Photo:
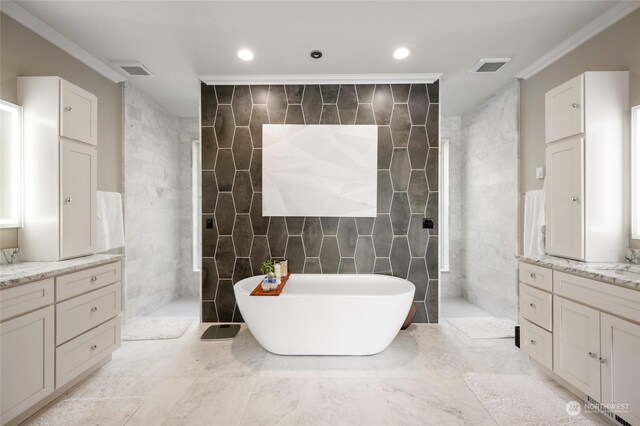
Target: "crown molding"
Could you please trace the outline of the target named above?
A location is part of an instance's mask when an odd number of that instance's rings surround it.
[[[40,19],[35,16],[14,2],[2,0],[0,11],[48,41],[108,79],[116,83],[126,81],[126,78],[108,65],[67,38]]]
[[[569,53],[587,41],[634,11],[640,7],[640,2],[636,1],[624,1],[614,6],[580,30],[548,52],[519,73],[515,78],[528,79],[556,61]]]
[[[428,84],[433,83],[441,77],[443,73],[407,73],[405,74],[254,74],[240,75],[236,74],[222,75],[200,75],[199,77],[202,82],[208,85],[236,85],[259,84],[409,84],[413,83]]]

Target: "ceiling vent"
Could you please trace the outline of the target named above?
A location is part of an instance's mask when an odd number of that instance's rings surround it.
[[[484,58],[479,60],[469,72],[472,73],[495,73],[505,65],[512,59],[510,58]]]
[[[123,71],[126,75],[133,76],[152,76],[153,74],[148,68],[141,63],[137,61],[130,61],[126,62],[114,62],[113,65],[117,68]]]

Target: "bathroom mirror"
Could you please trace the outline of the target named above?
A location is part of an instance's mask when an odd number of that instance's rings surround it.
[[[16,228],[22,226],[22,191],[23,187],[22,178],[22,107],[5,101],[0,101],[0,228]]]

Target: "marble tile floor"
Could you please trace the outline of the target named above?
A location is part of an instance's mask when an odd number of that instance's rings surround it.
[[[460,297],[443,297],[441,300],[440,312],[443,319],[450,318],[461,318],[484,317],[491,317],[492,315],[475,305]]]
[[[235,340],[222,342],[200,341],[199,336],[210,324],[195,324],[178,340],[123,342],[122,347],[114,353],[113,360],[60,398],[144,396],[145,400],[126,425],[268,425],[272,424],[303,425],[492,425],[496,423],[463,381],[465,372],[525,374],[542,378],[551,389],[568,402],[576,398],[545,377],[530,365],[525,355],[513,346],[512,339],[472,340],[448,324],[436,325],[418,324],[399,334],[391,345],[381,354],[364,357],[288,357],[273,355],[263,350],[244,326]],[[589,414],[591,420],[598,424],[606,424],[604,418]]]
[[[200,303],[198,299],[182,298],[177,298],[150,314],[149,316],[158,317],[188,317],[199,318]]]

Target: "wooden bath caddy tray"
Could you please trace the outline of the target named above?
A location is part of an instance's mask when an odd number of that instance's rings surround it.
[[[276,290],[272,290],[267,292],[264,291],[261,286],[262,282],[260,282],[256,288],[251,292],[250,296],[279,296],[283,290],[287,282],[291,275],[291,272],[289,274],[281,278],[281,283]]]

